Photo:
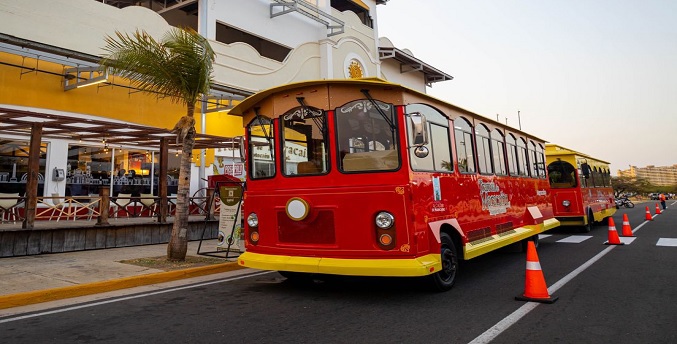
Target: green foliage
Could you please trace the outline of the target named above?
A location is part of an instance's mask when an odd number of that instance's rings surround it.
[[[190,28],[172,28],[160,42],[156,40],[144,31],[137,31],[131,35],[116,31],[115,37],[106,36],[106,45],[103,49],[110,54],[100,61],[101,66],[109,67],[112,73],[126,78],[132,81],[133,86],[145,92],[154,93],[168,97],[173,101],[185,104],[194,104],[204,94],[208,94],[212,81],[213,63],[215,59],[215,53],[206,39]]]

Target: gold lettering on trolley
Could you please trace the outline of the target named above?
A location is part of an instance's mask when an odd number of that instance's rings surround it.
[[[396,193],[400,195],[403,195],[404,193],[404,187],[396,187],[395,190]]]
[[[406,253],[410,252],[410,246],[409,244],[405,244],[401,246],[400,249],[401,252],[408,252]]]

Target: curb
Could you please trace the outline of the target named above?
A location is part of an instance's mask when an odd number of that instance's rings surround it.
[[[0,309],[4,309],[46,302],[82,296],[124,289],[160,283],[206,275],[226,272],[241,269],[245,269],[234,262],[224,263],[185,269],[140,275],[121,278],[97,282],[87,283],[64,287],[19,293],[0,296]]]

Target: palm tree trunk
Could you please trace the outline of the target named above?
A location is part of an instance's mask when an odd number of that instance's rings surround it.
[[[176,211],[170,239],[167,249],[167,259],[171,261],[184,261],[187,253],[188,237],[188,221],[190,202],[189,198],[191,174],[191,163],[196,131],[193,124],[187,134],[183,139],[182,152],[180,163],[179,180],[178,185]],[[187,115],[192,119],[194,110],[194,104],[188,104]]]

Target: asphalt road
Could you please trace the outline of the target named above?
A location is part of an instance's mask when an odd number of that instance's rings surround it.
[[[553,343],[677,343],[677,330],[674,325],[677,314],[677,247],[656,245],[677,239],[677,205],[673,204],[653,221],[644,224],[644,203],[633,209],[622,209],[614,216],[617,230],[621,234],[623,213],[627,213],[636,236],[630,244],[619,246],[603,245],[608,237],[608,226],[601,225],[584,234],[572,229],[557,228],[539,242],[538,255],[551,294],[560,298],[553,305],[517,301],[513,298],[524,293],[525,253],[509,249],[494,252],[463,263],[459,282],[450,292],[432,293],[420,288],[418,280],[390,278],[335,278],[313,284],[299,285],[291,283],[276,273],[257,273],[253,276],[227,278],[183,287],[90,302],[0,319],[0,337],[2,343],[293,343]]]

